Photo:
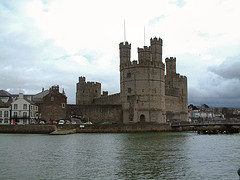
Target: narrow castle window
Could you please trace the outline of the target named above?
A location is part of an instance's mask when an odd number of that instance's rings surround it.
[[[128,93],[131,93],[131,88],[128,88]]]
[[[51,97],[51,101],[54,101],[54,97]]]
[[[127,78],[131,78],[131,73],[127,73]]]

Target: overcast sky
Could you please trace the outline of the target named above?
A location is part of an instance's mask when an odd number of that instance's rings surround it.
[[[143,0],[86,0],[0,0],[0,89],[15,93],[35,94],[41,92],[42,88],[47,89],[53,85],[60,85],[60,90],[64,89],[68,98],[68,103],[75,103],[76,84],[79,76],[85,76],[88,81],[96,81],[102,83],[102,91],[107,91],[111,94],[119,92],[119,43],[124,41],[124,18],[126,26],[126,40],[132,44],[132,60],[137,60],[137,47],[144,47],[144,25],[145,31],[146,46],[150,46],[150,38],[154,36],[163,38],[163,59],[170,57],[177,57],[177,72],[188,77],[189,104],[199,105],[204,103],[213,106],[240,107],[240,27],[239,23],[240,15],[240,0]]]

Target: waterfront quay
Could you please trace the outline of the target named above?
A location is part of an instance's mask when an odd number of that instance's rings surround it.
[[[0,133],[21,133],[44,134],[51,134],[60,135],[78,133],[118,133],[141,132],[173,132],[190,131],[197,132],[200,134],[216,134],[220,133],[222,134],[239,133],[240,129],[240,123],[218,123],[214,124],[204,123],[195,123],[179,122],[168,124],[146,123],[122,124],[65,124],[59,125],[61,124],[53,125],[40,124],[12,125],[0,125]]]

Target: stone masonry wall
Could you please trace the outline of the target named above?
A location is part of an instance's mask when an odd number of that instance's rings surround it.
[[[72,115],[78,115],[83,116],[87,118],[94,123],[110,122],[114,121],[115,122],[121,123],[122,121],[122,106],[120,105],[67,105],[67,117],[69,117]]]
[[[104,96],[99,98],[95,98],[93,101],[93,104],[98,105],[121,105],[120,97],[120,93],[116,93],[118,94],[108,95],[110,96]]]

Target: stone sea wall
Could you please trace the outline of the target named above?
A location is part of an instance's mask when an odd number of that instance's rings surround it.
[[[57,129],[55,125],[0,125],[0,133],[19,133],[36,134],[48,134],[56,130]]]

